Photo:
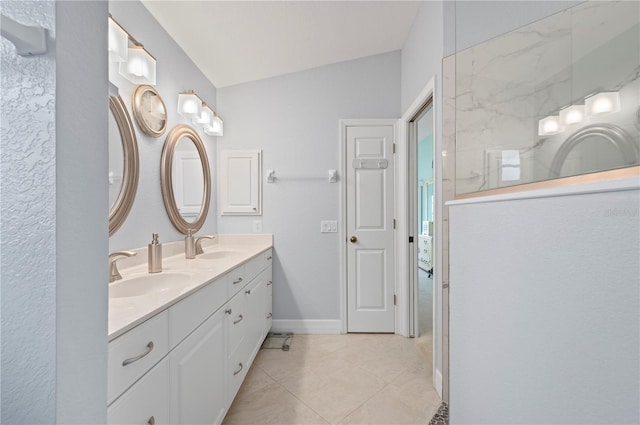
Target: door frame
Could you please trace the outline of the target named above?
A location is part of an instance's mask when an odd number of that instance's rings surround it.
[[[413,264],[417,269],[417,263],[413,260],[417,253],[417,242],[412,244],[407,241],[417,227],[417,223],[409,223],[412,213],[411,208],[415,206],[413,200],[417,177],[416,167],[410,167],[410,145],[409,122],[432,97],[433,118],[434,162],[434,235],[433,256],[434,272],[433,276],[434,288],[434,306],[443,312],[442,297],[442,204],[442,142],[439,128],[437,124],[441,115],[435,76],[433,76],[406,110],[398,122],[399,134],[396,153],[396,169],[398,174],[396,182],[397,211],[398,223],[396,237],[396,282],[404,282],[397,286],[398,304],[397,308],[398,318],[398,333],[404,336],[410,337],[411,322],[416,318],[411,316],[411,291],[417,284],[417,270],[412,270]],[[447,374],[436,369],[435,356],[436,351],[443,353],[442,326],[443,322],[441,317],[439,321],[434,320],[433,361],[432,365],[434,385],[439,395],[443,395],[443,377]],[[439,332],[434,328],[439,325]]]
[[[347,213],[347,201],[346,178],[347,166],[346,162],[347,158],[347,141],[346,134],[348,126],[358,126],[389,125],[393,127],[394,135],[394,142],[397,148],[398,134],[398,119],[341,119],[339,122],[340,140],[339,157],[340,166],[339,181],[339,196],[340,220],[339,233],[340,247],[339,251],[340,261],[340,331],[343,335],[347,333],[347,317],[348,313],[347,296],[348,289],[347,284],[347,235],[346,231]],[[398,174],[396,156],[394,154],[394,164],[396,168],[394,171],[394,192],[390,198],[390,202],[394,202],[394,217],[398,217],[397,212],[397,180]],[[394,317],[395,325],[395,333],[398,333],[398,306],[396,305]],[[394,268],[393,276],[397,276],[397,254],[395,254],[395,260],[392,265]],[[394,253],[397,250],[396,235],[394,235]],[[397,278],[394,283],[395,293],[398,293]]]

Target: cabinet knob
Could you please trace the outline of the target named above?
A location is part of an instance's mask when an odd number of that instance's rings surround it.
[[[227,309],[226,308],[225,313],[230,315],[231,313],[232,315],[232,309]]]
[[[154,416],[151,416],[148,421],[148,425],[155,425],[155,420]]]
[[[272,281],[268,281],[267,286],[273,285],[272,284],[273,282]]]
[[[245,294],[250,295],[251,294],[251,290],[247,290],[246,289]]]

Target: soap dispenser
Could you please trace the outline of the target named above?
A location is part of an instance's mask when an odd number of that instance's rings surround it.
[[[188,259],[194,259],[195,257],[195,243],[192,232],[192,229],[188,229],[187,232],[187,236],[185,236],[185,258]]]
[[[162,271],[162,246],[159,242],[157,233],[152,233],[152,242],[148,246],[148,269],[149,273],[157,273]]]

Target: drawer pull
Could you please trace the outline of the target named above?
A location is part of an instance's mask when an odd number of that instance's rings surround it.
[[[270,313],[265,317],[268,319],[272,318],[272,313]]]
[[[149,354],[153,350],[154,346],[153,342],[151,340],[147,345],[147,350],[143,353],[137,356],[127,359],[126,359],[122,362],[122,366],[126,366],[139,360],[143,358]]]
[[[243,365],[244,364],[240,363],[238,364],[240,368],[236,371],[233,372],[233,374],[234,376],[240,373],[243,369]]]
[[[233,322],[234,325],[237,324],[243,320],[243,315],[239,315],[238,318],[239,319]]]
[[[241,283],[243,280],[242,276],[241,278],[240,276],[237,280],[233,281],[234,286],[236,284],[237,284]]]
[[[273,282],[272,281],[268,281],[267,286],[273,285],[272,284]]]
[[[225,313],[230,315],[232,313],[232,309],[227,309],[226,308]]]
[[[245,294],[250,295],[251,294],[251,290],[247,290],[246,289]]]
[[[148,425],[155,425],[155,420],[154,416],[151,416],[148,421]]]
[[[270,256],[265,259],[267,260],[272,260],[272,256]]]

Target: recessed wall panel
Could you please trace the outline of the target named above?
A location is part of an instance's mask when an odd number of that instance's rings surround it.
[[[385,250],[358,250],[356,253],[357,282],[356,283],[356,310],[362,311],[385,310],[386,306],[385,302],[386,286],[385,260],[386,256]]]
[[[384,193],[385,177],[384,170],[366,170],[356,170],[355,174],[357,191],[356,196],[356,230],[383,230],[385,227],[385,211],[384,204],[385,200]],[[359,189],[366,188],[366,190]]]

